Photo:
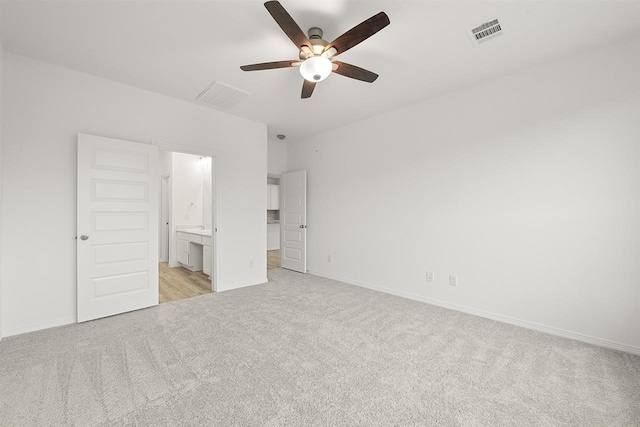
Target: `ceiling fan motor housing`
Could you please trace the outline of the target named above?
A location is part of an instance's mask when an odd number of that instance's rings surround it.
[[[323,39],[323,30],[318,27],[311,27],[308,31],[308,38],[312,45],[312,50],[315,55],[319,55],[323,53],[324,49],[328,43],[328,42]]]

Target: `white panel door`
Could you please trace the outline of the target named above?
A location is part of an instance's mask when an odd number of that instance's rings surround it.
[[[282,174],[280,180],[280,220],[281,230],[280,261],[281,267],[299,272],[306,273],[306,171],[295,172]]]
[[[147,307],[158,304],[158,150],[156,146],[94,136],[78,134],[77,219],[77,319],[81,322]]]

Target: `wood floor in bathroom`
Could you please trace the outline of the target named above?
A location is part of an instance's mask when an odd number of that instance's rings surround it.
[[[269,250],[271,251],[267,251],[267,269],[272,269],[281,267],[280,266],[280,250]]]
[[[162,303],[188,298],[205,294],[212,292],[211,287],[211,282],[208,276],[201,271],[197,272],[193,272],[183,267],[169,268],[168,263],[160,263],[159,272],[159,279],[160,283],[159,292],[159,302]],[[280,258],[280,250],[267,251],[267,269],[279,268]]]
[[[168,263],[160,263],[159,272],[159,302],[163,303],[188,298],[205,294],[212,292],[210,279],[203,271],[194,272],[182,267],[169,268]]]

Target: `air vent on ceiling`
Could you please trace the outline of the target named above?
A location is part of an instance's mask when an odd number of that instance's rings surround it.
[[[476,46],[485,42],[500,36],[504,34],[503,25],[500,23],[498,18],[496,18],[477,26],[467,32]]]
[[[228,85],[215,81],[214,81],[196,97],[195,102],[226,109],[230,109],[238,103],[250,95],[250,93]]]

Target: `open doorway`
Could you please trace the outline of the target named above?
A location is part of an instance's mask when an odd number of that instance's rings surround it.
[[[214,261],[214,245],[213,241],[214,223],[214,166],[212,157],[171,151],[160,151],[159,171],[160,179],[159,263],[159,304],[206,294],[214,291],[213,271]]]
[[[280,193],[279,188],[280,181],[279,176],[273,175],[268,175],[267,180],[267,268],[268,270],[280,267]]]

